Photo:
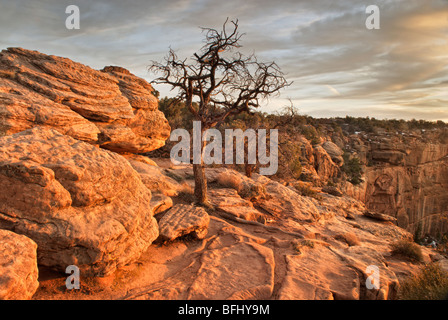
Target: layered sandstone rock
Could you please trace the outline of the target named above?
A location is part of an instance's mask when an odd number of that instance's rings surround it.
[[[37,127],[18,133],[0,138],[0,228],[12,230],[17,233],[26,235],[38,244],[38,263],[63,271],[69,265],[77,265],[85,275],[89,274],[108,275],[118,267],[137,259],[158,236],[158,227],[151,208],[151,193],[143,184],[138,174],[122,156],[61,134],[55,130],[42,127]]]
[[[314,147],[314,160],[315,158],[314,164],[316,171],[322,181],[327,182],[333,177],[337,176],[340,170],[338,164],[334,163],[331,157],[323,147],[319,145]]]
[[[241,198],[236,191],[237,190],[226,188],[216,189],[210,190],[208,195],[211,203],[215,208],[217,210],[219,210],[226,214],[239,218],[250,221],[258,221],[262,222],[266,219],[262,213],[254,207],[252,203],[248,200]]]
[[[36,252],[37,246],[35,242],[25,236],[21,235],[5,230],[0,230],[0,300],[26,300],[31,298],[36,291],[39,285],[38,279],[37,256]]]
[[[210,200],[215,207],[210,212],[206,232],[200,232],[200,241],[188,237],[180,241],[166,242],[162,245],[150,246],[135,263],[125,267],[126,278],[121,278],[114,289],[102,288],[93,297],[103,299],[332,299],[394,299],[397,295],[399,281],[419,268],[418,264],[404,260],[391,254],[391,244],[398,239],[410,239],[412,235],[389,221],[373,219],[364,215],[366,208],[363,203],[345,195],[339,196],[323,193],[314,198],[302,196],[293,188],[256,174],[251,179],[233,170],[218,168],[207,168],[206,175],[209,185]],[[173,196],[174,208],[161,214],[160,223],[161,234],[165,233],[164,229],[170,230],[170,239],[195,231],[202,223],[202,209],[185,203],[185,197]],[[160,173],[178,177],[188,184],[193,181],[191,166],[172,167],[168,172],[160,165]],[[262,186],[263,197],[243,198],[237,190],[244,190],[244,184],[249,191],[251,186]],[[372,266],[379,268],[380,281],[377,288],[367,288],[367,283]],[[54,293],[42,290],[37,297],[65,298],[64,293]],[[228,181],[240,181],[240,188]],[[79,293],[78,298],[92,298]],[[260,222],[257,215],[263,216],[264,221]]]
[[[116,67],[106,67],[101,72],[69,59],[18,48],[9,48],[0,52],[0,135],[16,133],[39,125],[56,129],[60,133],[118,152],[143,153],[162,147],[170,132],[170,128],[163,114],[158,109],[157,100],[152,93],[153,89],[146,81],[133,75],[125,69]]]
[[[160,237],[164,240],[173,240],[182,236],[190,234],[194,235],[197,239],[201,239],[206,236],[210,218],[207,212],[203,208],[190,205],[179,204],[174,206],[168,211],[164,215],[159,221]]]
[[[334,143],[330,141],[327,141],[322,144],[323,149],[326,151],[333,161],[335,163],[340,166],[344,163],[344,161],[342,157],[343,153],[344,153],[342,149],[340,148]]]

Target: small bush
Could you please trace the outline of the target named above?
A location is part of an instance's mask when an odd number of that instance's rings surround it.
[[[419,245],[422,240],[422,223],[420,220],[419,222],[416,229],[414,233],[414,242],[418,243]]]
[[[355,157],[350,157],[350,153],[344,153],[343,155],[344,163],[341,168],[341,169],[347,176],[347,180],[352,183],[352,184],[357,185],[363,182],[362,177],[362,168],[361,163],[359,158]]]
[[[356,235],[357,234],[355,234],[351,232],[347,232],[342,235],[343,240],[350,246],[353,246],[360,245],[360,241]]]
[[[443,300],[448,298],[448,272],[444,271],[438,263],[430,263],[422,268],[417,275],[411,277],[402,283],[399,290],[399,299],[404,300]]]
[[[262,199],[267,199],[268,197],[265,187],[261,184],[257,183],[251,184],[243,183],[241,189],[238,193],[241,197],[247,199],[251,201],[256,201]]]
[[[315,199],[320,200],[322,199],[322,197],[317,190],[311,187],[306,184],[299,182],[293,184],[295,191],[296,189],[297,193],[303,196],[315,198]]]
[[[311,240],[307,239],[301,240],[296,239],[292,241],[293,249],[299,254],[303,253],[302,252],[301,250],[303,247],[314,248],[315,246],[315,242]]]
[[[423,255],[421,249],[421,247],[417,244],[411,241],[403,240],[399,240],[391,245],[392,247],[392,253],[402,255],[412,260],[419,261],[417,262],[422,262],[423,260]]]

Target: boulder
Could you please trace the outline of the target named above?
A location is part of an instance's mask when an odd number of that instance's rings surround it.
[[[25,236],[21,235],[5,230],[0,230],[0,300],[26,300],[31,298],[36,291],[39,285],[38,279],[37,256],[36,252],[37,246],[35,242]]]
[[[107,67],[99,71],[69,59],[45,54],[20,48],[8,48],[0,53],[0,124],[0,135],[16,133],[37,126],[43,126],[52,128],[63,134],[118,152],[144,153],[162,147],[170,134],[170,127],[162,112],[158,111],[158,100],[153,94],[153,88],[144,80],[133,75],[127,69],[115,67]]]
[[[192,205],[177,204],[164,214],[164,215],[159,221],[159,230],[161,239],[170,241],[185,235],[190,234],[201,240],[206,236],[210,218],[207,212],[201,207],[196,207]]]
[[[342,166],[344,163],[342,156],[344,153],[342,149],[340,148],[334,143],[330,141],[327,141],[322,144],[323,149],[326,151],[336,165]]]
[[[37,127],[18,133],[0,138],[0,228],[12,230],[17,233],[26,235],[38,244],[38,263],[62,271],[69,265],[77,265],[84,274],[107,275],[119,267],[137,259],[158,236],[158,227],[151,208],[151,193],[143,184],[137,172],[133,169],[125,158],[117,154],[61,134],[55,130],[43,127]]]
[[[160,193],[154,193],[156,194],[152,194],[151,203],[151,207],[155,215],[166,210],[172,207],[173,206],[173,202],[172,198]]]

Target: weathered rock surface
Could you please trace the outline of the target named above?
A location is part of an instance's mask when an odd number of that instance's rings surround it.
[[[413,233],[420,223],[423,233],[435,235],[448,232],[448,224],[446,218],[448,214],[448,199],[446,195],[448,191],[448,144],[434,143],[434,138],[425,138],[423,133],[419,136],[402,134],[398,135],[384,134],[377,135],[360,135],[350,140],[353,153],[360,158],[362,163],[367,164],[363,178],[366,182],[355,188],[351,187],[345,190],[349,194],[360,200],[365,202],[368,209],[397,218],[397,224]]]
[[[342,149],[340,148],[334,143],[330,141],[327,141],[322,144],[323,149],[326,151],[333,161],[335,163],[340,166],[343,165],[344,161],[342,157],[343,153],[344,153]]]
[[[9,48],[0,52],[0,135],[13,134],[37,126],[44,126],[52,128],[63,134],[118,152],[143,153],[162,147],[170,132],[170,127],[162,112],[158,111],[158,105],[151,86],[144,80],[133,75],[125,69],[117,67],[106,67],[101,72],[69,59],[18,48]]]
[[[314,165],[317,173],[322,181],[329,181],[331,177],[336,177],[339,172],[339,166],[333,161],[331,157],[323,147],[317,144],[314,148]]]
[[[254,180],[264,186],[266,193],[269,197],[256,202],[259,206],[281,221],[311,222],[319,220],[321,216],[314,203],[309,198],[301,196],[296,192],[294,190],[266,177],[254,173]]]
[[[25,236],[21,235],[5,230],[0,230],[0,300],[26,300],[31,298],[36,291],[39,285],[38,279],[37,256],[36,252],[37,246],[35,242]]]
[[[38,263],[64,271],[68,265],[76,265],[86,274],[106,275],[112,273],[118,267],[136,260],[158,236],[158,227],[150,205],[151,193],[143,184],[138,174],[122,156],[61,134],[55,130],[41,127],[38,127],[0,138],[0,228],[12,230],[17,233],[26,235],[38,244]]]
[[[132,159],[128,159],[129,162],[134,169],[138,172],[140,176],[142,181],[148,189],[155,193],[159,193],[163,194],[167,196],[177,196],[179,192],[183,188],[177,181],[170,177],[166,173],[166,169],[161,168],[141,161],[137,161]]]
[[[219,210],[229,215],[246,220],[251,221],[258,221],[263,222],[265,219],[263,214],[253,206],[252,202],[251,202],[240,197],[236,191],[237,190],[226,188],[220,189],[214,189],[209,191],[209,198],[212,205],[215,206],[215,209]]]
[[[386,214],[382,214],[377,212],[374,212],[367,210],[362,213],[365,215],[365,216],[370,218],[382,221],[393,221],[393,222],[397,221],[397,219],[391,216]]]
[[[302,299],[393,299],[397,296],[398,282],[419,269],[419,264],[391,255],[391,243],[399,239],[411,239],[411,234],[388,221],[379,221],[364,216],[365,204],[352,198],[322,193],[316,198],[301,196],[292,188],[255,174],[251,179],[235,171],[231,172],[227,169],[210,168],[205,171],[209,183],[210,201],[215,201],[215,210],[211,210],[206,234],[197,239],[188,237],[182,241],[169,241],[152,245],[144,252],[136,263],[127,267],[127,278],[119,277],[112,288],[101,288],[94,297],[105,299]],[[182,226],[171,239],[194,231],[198,223],[191,223],[191,219],[199,215],[191,212],[197,209],[181,196],[173,196],[174,207],[161,214],[160,223],[161,235],[165,218],[173,222],[168,223],[169,227]],[[244,189],[229,181],[238,181],[247,185],[262,186],[264,197],[243,198],[238,191]],[[173,167],[167,172],[160,164],[160,174],[174,175],[190,183],[192,179],[191,166]],[[380,273],[379,289],[367,289],[366,283],[371,265],[378,266]],[[245,211],[260,212],[266,221],[251,221]],[[46,297],[46,290],[36,292],[35,299]],[[170,211],[180,213],[178,218],[168,219]],[[63,294],[49,294],[53,298],[65,298]],[[75,298],[92,298],[80,293]],[[232,179],[222,179],[223,172]]]
[[[248,243],[237,243],[229,246],[220,247],[205,251],[201,257],[201,266],[197,272],[197,276],[189,289],[189,293],[188,298],[196,300],[201,299],[216,299],[221,300],[225,299],[236,300],[259,299],[266,299],[272,296],[274,275],[274,267],[275,263],[272,250],[258,244]]]
[[[187,205],[179,204],[174,206],[168,211],[164,215],[159,222],[160,237],[165,240],[172,240],[188,234],[193,234],[198,239],[202,239],[206,236],[210,218],[204,208]]]

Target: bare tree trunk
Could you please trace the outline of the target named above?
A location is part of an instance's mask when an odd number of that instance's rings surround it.
[[[253,169],[254,169],[255,165],[247,163],[245,165],[245,173],[247,177],[251,178]]]
[[[193,164],[193,168],[195,183],[194,193],[196,200],[197,203],[202,204],[207,204],[208,202],[207,191],[207,181],[205,175],[205,169],[203,163],[199,164]]]
[[[205,143],[203,140],[201,143],[201,159],[200,164],[193,164],[193,170],[195,182],[194,194],[196,199],[196,202],[200,204],[208,205],[207,188],[207,182],[205,174],[205,169],[203,160],[202,155],[205,147]],[[201,127],[201,141],[205,130],[203,124]]]

